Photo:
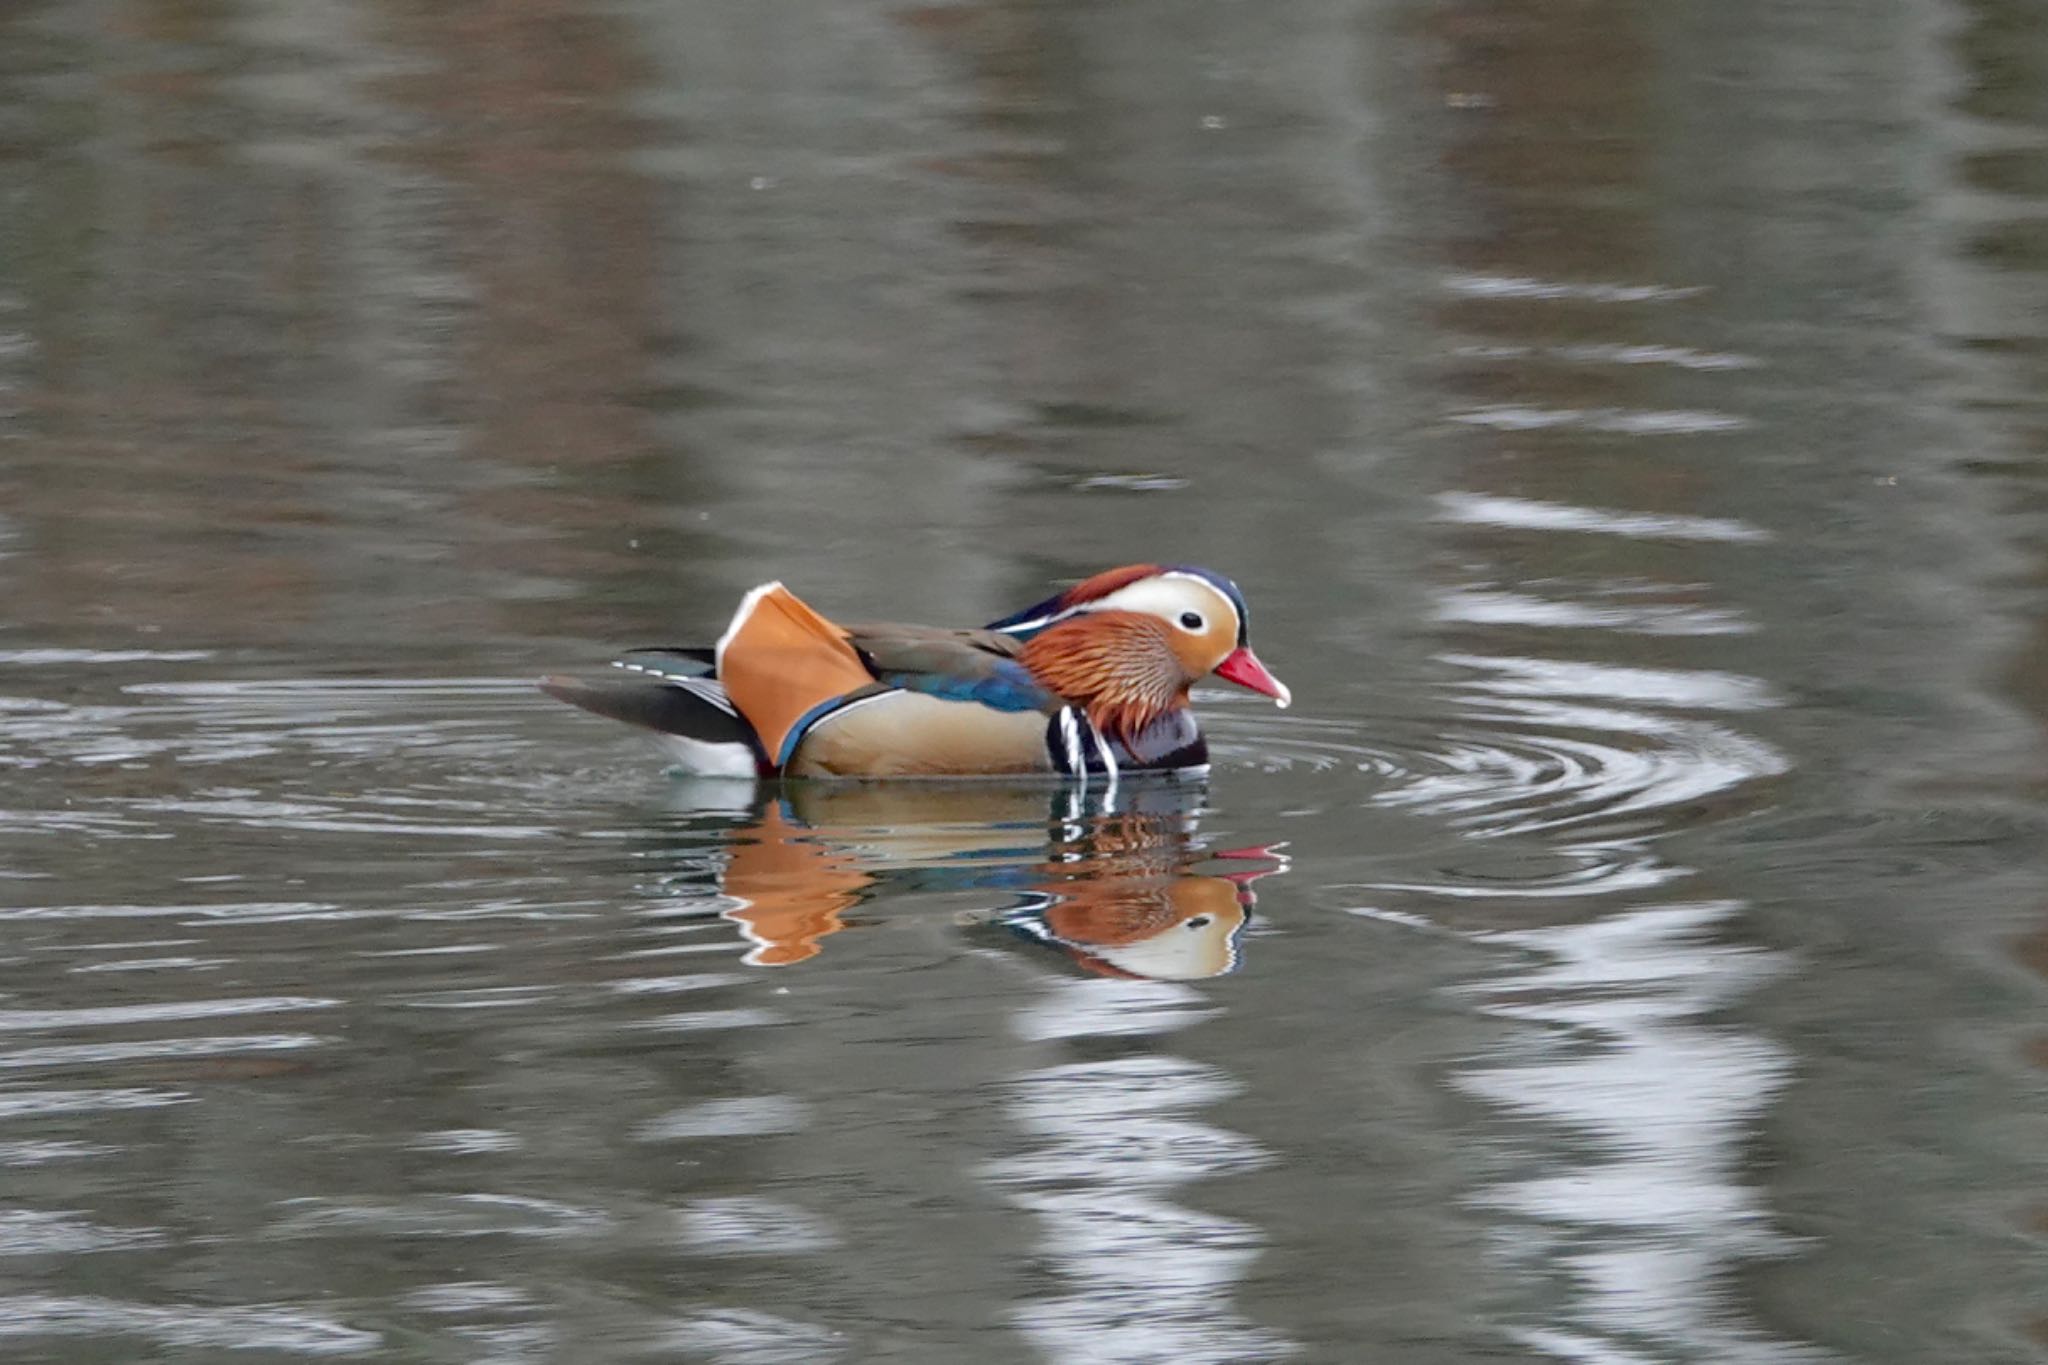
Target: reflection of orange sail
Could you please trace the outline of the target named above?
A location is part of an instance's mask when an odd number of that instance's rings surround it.
[[[832,848],[770,806],[755,826],[733,846],[723,883],[724,893],[744,904],[723,913],[756,945],[745,957],[749,964],[780,967],[803,961],[820,952],[818,940],[841,929],[840,916],[874,880],[847,850]]]

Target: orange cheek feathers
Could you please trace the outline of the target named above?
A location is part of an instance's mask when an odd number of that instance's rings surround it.
[[[1129,612],[1098,612],[1077,617],[1043,632],[1027,644],[1021,657],[1040,683],[1064,699],[1082,705],[1098,728],[1121,737],[1133,734],[1175,704],[1185,694],[1187,679],[1165,626],[1150,616]]]

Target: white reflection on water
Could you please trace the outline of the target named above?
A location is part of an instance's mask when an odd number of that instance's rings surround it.
[[[0,1167],[30,1167],[115,1154],[122,1149],[111,1145],[71,1140],[40,1141],[26,1140],[22,1141],[0,1141]]]
[[[541,1239],[594,1239],[614,1226],[611,1217],[599,1209],[545,1199],[476,1192],[448,1194],[418,1193],[395,1197],[296,1197],[278,1201],[281,1217],[264,1235],[281,1239],[348,1237],[371,1235],[389,1238],[463,1238],[496,1236]]]
[[[136,649],[98,650],[50,648],[46,647],[20,650],[0,650],[0,664],[44,667],[61,664],[100,664],[142,662],[185,662],[214,658],[213,650],[158,650]]]
[[[634,1137],[643,1142],[659,1142],[690,1138],[729,1136],[755,1136],[798,1132],[809,1125],[808,1107],[796,1097],[781,1095],[757,1095],[708,1100],[663,1114],[638,1126]]]
[[[1626,435],[1678,435],[1738,431],[1750,426],[1749,420],[1738,415],[1702,410],[1640,410],[1613,408],[1547,408],[1523,404],[1496,404],[1450,413],[1449,420],[1457,424],[1501,430],[1524,431],[1565,428]]]
[[[23,1295],[0,1298],[0,1337],[68,1336],[100,1339],[123,1336],[138,1337],[166,1348],[285,1352],[306,1356],[356,1355],[378,1349],[383,1339],[380,1334],[354,1329],[295,1307],[269,1306],[226,1308],[196,1305],[158,1306],[97,1297]]]
[[[1748,633],[1754,627],[1740,615],[1727,609],[1653,602],[1621,603],[1611,600],[1599,603],[1557,600],[1505,589],[1455,588],[1438,592],[1435,614],[1439,621],[1486,625],[1512,625],[1541,628],[1604,629],[1652,635],[1723,635]]]
[[[1785,966],[1783,953],[1715,940],[1714,931],[1742,914],[1739,901],[1652,906],[1588,922],[1477,936],[1481,941],[1530,954],[1528,965],[1476,987],[1482,1011],[1523,1025],[1500,1055],[1457,1075],[1458,1087],[1540,1127],[1510,1130],[1502,1157],[1522,1173],[1487,1187],[1480,1199],[1510,1220],[1516,1235],[1500,1244],[1526,1278],[1563,1286],[1562,1306],[1532,1311],[1515,1332],[1531,1348],[1577,1362],[1788,1362],[1823,1358],[1811,1349],[1774,1340],[1744,1317],[1726,1282],[1746,1262],[1789,1254],[1792,1240],[1772,1228],[1759,1192],[1743,1178],[1744,1149],[1760,1116],[1789,1081],[1789,1053],[1775,1043],[1724,1020],[1725,1008]]]
[[[161,1246],[169,1240],[161,1229],[146,1227],[114,1227],[96,1223],[67,1212],[0,1208],[0,1257],[70,1255]]]
[[[1733,543],[1769,540],[1769,534],[1735,519],[1664,513],[1620,512],[1519,497],[1463,492],[1447,492],[1437,495],[1439,521],[1520,530],[1561,531],[1615,535],[1633,538]]]
[[[317,1035],[295,1033],[285,1034],[188,1037],[118,1042],[43,1046],[0,1052],[0,1071],[106,1065],[120,1062],[296,1051],[320,1047],[333,1040]]]
[[[692,1253],[702,1256],[784,1256],[817,1253],[838,1245],[839,1238],[826,1223],[803,1209],[760,1196],[721,1196],[695,1200],[678,1212],[679,1241]]]
[[[1703,292],[1703,286],[1673,286],[1654,284],[1626,284],[1615,282],[1580,282],[1547,280],[1528,277],[1459,272],[1445,276],[1441,283],[1446,292],[1469,297],[1546,300],[1568,299],[1602,303],[1666,302],[1694,297]]]
[[[22,1010],[0,1010],[0,1032],[48,1030],[167,1022],[234,1016],[257,1013],[292,1012],[333,1008],[342,1002],[326,997],[247,997],[241,998],[109,1006]]]
[[[1703,351],[1693,347],[1638,343],[1604,342],[1542,345],[1495,341],[1454,346],[1452,353],[1460,358],[1492,361],[1535,358],[1589,365],[1661,366],[1694,371],[1720,371],[1758,368],[1761,362],[1757,357],[1740,353]]]
[[[987,1169],[989,1177],[1017,1205],[1041,1219],[1044,1251],[1061,1283],[1058,1293],[1019,1304],[1015,1316],[1022,1329],[1047,1358],[1056,1362],[1181,1365],[1278,1359],[1292,1353],[1292,1344],[1237,1312],[1231,1293],[1267,1239],[1251,1224],[1187,1208],[1169,1198],[1176,1186],[1265,1165],[1270,1155],[1252,1139],[1200,1121],[1193,1113],[1236,1092],[1236,1082],[1212,1066],[1154,1053],[1047,1066],[1012,1081],[1008,1110],[1030,1146]],[[1052,995],[1020,1018],[1018,1031],[1035,1040],[1161,1034],[1176,1031],[1213,1014],[1197,991],[1171,982],[1098,980],[1054,982]]]
[[[70,1090],[42,1089],[25,1090],[0,1086],[0,1120],[44,1117],[65,1114],[99,1113],[152,1108],[195,1102],[197,1097],[185,1091],[135,1088]]]
[[[835,1332],[752,1309],[723,1308],[708,1310],[681,1323],[670,1333],[674,1347],[710,1360],[737,1365],[813,1365],[835,1358],[843,1344]]]
[[[1762,680],[1735,673],[1709,670],[1632,667],[1587,661],[1459,654],[1438,655],[1443,662],[1489,675],[1467,683],[1471,689],[1495,694],[1594,697],[1699,709],[1742,711],[1763,709],[1781,704],[1775,693]]]

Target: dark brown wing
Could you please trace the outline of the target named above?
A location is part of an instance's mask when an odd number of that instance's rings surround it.
[[[981,630],[958,630],[887,623],[866,623],[844,627],[850,642],[877,679],[887,685],[951,700],[973,701],[1000,711],[1057,711],[1063,702],[1046,689],[1018,657],[1021,643],[1004,633]]]

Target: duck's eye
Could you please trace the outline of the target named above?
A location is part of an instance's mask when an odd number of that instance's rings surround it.
[[[1207,926],[1212,921],[1208,915],[1198,915],[1184,922],[1184,928],[1191,930],[1198,930]]]
[[[1190,611],[1180,614],[1179,623],[1183,628],[1192,632],[1199,632],[1204,628],[1205,624],[1203,617],[1195,612]]]

